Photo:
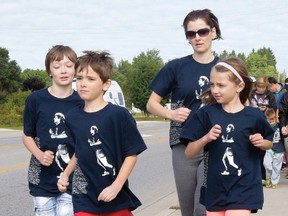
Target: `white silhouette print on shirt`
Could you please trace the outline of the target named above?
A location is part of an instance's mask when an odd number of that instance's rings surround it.
[[[54,119],[53,119],[56,126],[55,131],[55,133],[51,127],[49,130],[49,132],[51,136],[51,139],[60,138],[67,138],[67,136],[65,130],[64,130],[60,133],[59,129],[58,129],[61,125],[65,123],[65,117],[62,113],[59,112],[55,113]]]
[[[226,138],[223,134],[222,137],[222,142],[225,143],[234,143],[233,137],[229,138],[229,133],[233,131],[234,131],[235,128],[233,124],[228,124],[226,128],[226,132],[227,132]]]
[[[200,86],[199,93],[196,88],[195,93],[196,97],[198,100],[200,96],[203,92],[204,86],[209,84],[209,79],[205,76],[200,76],[198,82],[199,88]]]
[[[95,150],[97,162],[104,170],[102,174],[102,176],[105,176],[110,174],[113,176],[115,176],[115,168],[109,163],[101,146],[102,143],[99,138],[96,138],[97,134],[98,134],[98,130],[97,126],[93,125],[90,129],[90,132],[92,136],[92,139],[88,139],[88,142],[91,147]]]
[[[68,150],[66,145],[64,144],[59,144],[57,148],[57,151],[55,155],[55,160],[58,166],[61,170],[62,171],[59,176],[56,177],[59,178],[60,178],[64,170],[67,166],[70,161],[70,158]]]
[[[224,164],[225,170],[220,174],[223,175],[230,175],[229,168],[227,165],[229,165],[237,170],[237,175],[240,176],[241,176],[242,172],[242,169],[238,167],[238,166],[234,161],[234,156],[233,152],[232,147],[227,147],[222,158],[223,166]],[[232,124],[228,124],[226,128],[227,135],[225,136],[223,135],[221,136],[223,144],[224,143],[234,143],[234,140],[232,135],[231,134],[235,129],[234,125]]]

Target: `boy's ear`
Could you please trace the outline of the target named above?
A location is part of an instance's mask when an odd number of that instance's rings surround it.
[[[106,92],[110,86],[112,82],[112,81],[113,80],[109,79],[104,83],[103,87],[103,91],[105,91]]]

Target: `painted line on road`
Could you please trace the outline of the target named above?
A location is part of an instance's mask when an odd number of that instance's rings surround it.
[[[153,135],[145,134],[140,135],[144,138],[149,137],[151,137]]]
[[[17,146],[23,146],[23,144],[4,144],[6,145],[2,145],[1,144],[0,149],[3,148],[11,148]]]
[[[21,168],[26,167],[29,165],[27,164],[21,164],[19,165],[13,166],[2,168],[0,166],[0,174],[1,174],[7,171]]]
[[[144,141],[151,143],[152,142],[160,142],[169,141],[169,138],[164,138],[162,137],[160,138],[148,139]]]

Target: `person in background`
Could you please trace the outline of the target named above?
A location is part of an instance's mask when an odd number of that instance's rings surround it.
[[[288,78],[286,78],[284,82],[284,87],[287,92],[288,89]]]
[[[282,168],[285,168],[286,170],[286,179],[288,179],[288,92],[286,91],[281,95],[279,103],[278,115],[279,123],[279,127],[281,128],[281,132],[284,136],[284,140],[285,152],[283,159],[283,163]]]
[[[280,101],[283,95],[283,92],[284,94],[286,92],[286,88],[283,87],[282,83],[278,82],[277,81],[274,77],[268,77],[267,81],[268,81],[269,86],[269,90],[273,93],[275,94],[276,100],[276,104],[277,108],[276,112],[277,120],[278,122],[278,116]]]
[[[267,78],[262,76],[257,78],[255,84],[255,88],[252,90],[251,95],[251,103],[253,107],[258,107],[263,113],[267,108],[271,108],[275,110],[276,112],[276,99],[272,92],[270,92],[267,80]]]
[[[62,167],[58,167],[58,158],[56,155],[59,146],[65,146],[70,158],[74,153],[74,143],[64,123],[66,113],[72,108],[83,103],[77,92],[72,89],[72,83],[75,73],[74,65],[77,59],[75,51],[70,47],[62,45],[56,45],[51,48],[46,55],[45,64],[48,76],[51,77],[52,84],[50,87],[35,91],[27,97],[23,115],[23,121],[24,129],[23,142],[26,148],[32,153],[28,171],[28,178],[30,193],[33,197],[34,203],[34,207],[36,216],[44,215],[47,216],[73,216],[73,209],[71,191],[71,187],[69,187],[66,193],[62,193],[58,190],[57,183],[58,179],[62,172],[62,168],[66,167],[68,163],[62,163]],[[62,116],[63,121],[59,122],[55,122],[55,115],[58,114]]]
[[[278,124],[276,120],[276,114],[275,110],[271,109],[268,109],[265,111],[265,115],[267,119],[271,126],[274,130],[273,145],[271,149],[266,150],[264,161],[263,163],[266,171],[266,185],[265,183],[266,188],[269,188],[276,189],[280,179],[281,169],[284,153],[285,149],[284,148],[283,135],[282,137],[281,131]]]
[[[252,84],[245,64],[240,58],[229,58],[216,64],[212,69],[210,79],[211,89],[201,96],[207,105],[197,111],[194,115],[190,116],[182,130],[180,137],[181,142],[187,146],[185,152],[186,157],[191,158],[195,157],[204,147],[205,155],[205,168],[206,178],[204,182],[205,189],[201,190],[201,202],[206,205],[207,212],[207,216],[222,216],[233,215],[250,216],[251,212],[255,212],[262,208],[264,200],[263,189],[261,182],[261,174],[260,161],[258,155],[259,149],[265,150],[271,148],[274,132],[267,120],[263,112],[250,106],[244,106],[250,94]]]
[[[267,82],[268,80],[269,86],[269,90],[275,94],[277,99],[278,99],[281,94],[287,90],[284,87],[283,89],[283,84],[279,82],[273,77],[268,77]]]
[[[199,196],[201,183],[203,176],[203,152],[200,152],[195,158],[187,159],[184,154],[185,146],[180,142],[179,138],[182,128],[190,114],[195,112],[200,108],[201,104],[200,96],[209,86],[209,80],[211,68],[219,61],[218,57],[214,56],[212,49],[212,41],[218,39],[222,39],[218,19],[208,8],[201,10],[195,10],[188,13],[183,22],[184,32],[187,40],[193,49],[193,53],[184,57],[170,61],[162,68],[152,81],[149,86],[152,92],[147,103],[147,111],[155,115],[171,120],[170,125],[170,145],[172,152],[172,161],[175,180],[182,216],[192,216],[205,215],[205,207],[199,204]],[[171,94],[171,109],[168,109],[161,104],[162,99],[166,96]]]
[[[277,118],[277,122],[278,122],[281,128],[281,131],[284,136],[285,152],[283,159],[282,168],[286,168],[286,177],[288,180],[288,135],[284,135],[286,134],[286,125],[288,124],[286,114],[287,116],[288,112],[286,106],[288,106],[288,97],[287,92],[288,86],[287,88],[288,82],[288,78],[285,79],[284,88],[282,84],[283,83],[277,83],[276,79],[272,77],[269,77],[268,81],[270,84],[270,89],[274,92],[277,99],[276,103],[277,107],[276,114]]]
[[[75,216],[132,216],[132,211],[142,204],[129,188],[128,183],[128,178],[136,163],[137,156],[147,148],[137,128],[135,120],[126,108],[106,102],[103,97],[103,95],[111,85],[112,79],[114,61],[108,52],[103,52],[85,51],[83,56],[79,57],[75,65],[76,71],[76,85],[80,96],[85,102],[85,104],[77,107],[68,113],[66,119],[66,124],[70,130],[75,142],[75,153],[66,169],[64,171],[57,184],[60,191],[65,192],[69,183],[69,177],[74,170],[73,185],[73,189],[72,193]]]
[[[269,84],[267,80],[267,77],[262,76],[257,78],[255,84],[255,88],[252,90],[251,95],[251,103],[253,107],[257,107],[258,108],[263,112],[264,112],[269,108],[271,108],[276,111],[277,107],[276,106],[276,99],[274,95],[269,89]],[[264,186],[267,181],[266,180],[266,170],[263,164],[266,151],[262,150],[259,150],[259,155],[261,162],[262,183]]]

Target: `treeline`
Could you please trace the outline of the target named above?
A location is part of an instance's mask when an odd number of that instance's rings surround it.
[[[38,70],[26,69],[22,71],[15,60],[10,60],[8,50],[0,47],[0,127],[13,127],[22,125],[22,115],[26,97],[33,91],[50,85],[51,81],[45,70]],[[121,60],[115,67],[113,79],[119,83],[125,96],[127,108],[131,108],[132,104],[136,107],[146,112],[146,103],[151,93],[147,86],[163,66],[166,62],[160,57],[159,50],[152,49],[141,53],[130,62],[126,60]],[[283,82],[285,78],[285,73],[276,72],[276,59],[271,49],[264,47],[255,51],[254,49],[246,57],[244,53],[228,52],[225,49],[221,54],[214,53],[221,58],[225,58],[231,56],[236,56],[240,58],[246,63],[250,73],[250,75],[256,78],[260,76],[270,76],[274,77],[281,82]],[[170,98],[166,98],[163,103],[167,102]]]

